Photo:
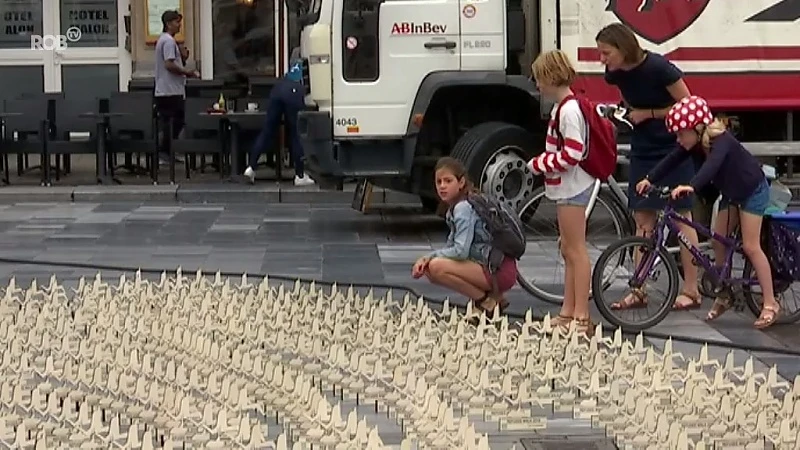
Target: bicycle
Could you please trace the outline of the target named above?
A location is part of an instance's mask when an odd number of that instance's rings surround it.
[[[667,252],[666,242],[669,232],[674,233],[678,238],[680,245],[688,249],[699,267],[704,268],[701,283],[716,296],[727,296],[739,311],[745,304],[756,317],[761,314],[761,305],[752,289],[759,285],[753,268],[743,252],[738,230],[730,236],[723,236],[698,223],[683,217],[672,207],[672,203],[668,200],[667,206],[658,215],[657,224],[651,237],[628,237],[606,248],[600,256],[593,270],[592,279],[593,297],[602,316],[611,323],[626,330],[639,331],[655,326],[668,315],[679,292],[678,263]],[[606,304],[607,287],[614,283],[605,274],[605,268],[619,269],[618,259],[634,258],[635,252],[639,252],[640,258],[634,270],[626,277],[629,290],[641,289],[660,274],[656,267],[663,262],[667,275],[667,296],[654,315],[642,321],[634,322],[621,319],[616,313],[641,310],[643,307],[618,310],[613,310]],[[720,243],[725,247],[725,261],[720,267],[716,266],[712,258],[699,248],[693,245],[679,229],[682,224],[693,228],[698,234]],[[783,304],[779,323],[791,323],[800,319],[800,308],[791,312]],[[776,297],[781,295],[791,287],[793,280],[778,279],[773,282]],[[734,257],[738,255],[745,259],[742,275],[739,279],[732,276]],[[671,189],[666,187],[652,187],[647,195],[657,195],[663,199],[670,199]]]

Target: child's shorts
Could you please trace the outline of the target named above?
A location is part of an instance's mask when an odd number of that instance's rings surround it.
[[[506,257],[501,264],[496,274],[497,286],[501,294],[509,290],[516,284],[517,276],[517,264],[515,259]],[[488,269],[484,266],[483,270],[490,287],[492,284],[492,276]]]
[[[765,178],[750,196],[744,201],[739,204],[730,202],[730,200],[724,197],[721,198],[719,206],[720,210],[726,208],[730,205],[738,206],[741,210],[757,216],[763,216],[770,202],[770,188]]]

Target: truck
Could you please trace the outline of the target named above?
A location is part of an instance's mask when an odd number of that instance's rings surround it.
[[[797,38],[800,0],[594,0],[311,0],[310,4],[293,3],[302,21],[300,48],[309,109],[300,113],[298,124],[309,170],[316,179],[341,186],[343,178],[368,179],[373,185],[418,195],[424,207],[432,209],[438,204],[433,183],[433,168],[439,157],[450,155],[463,161],[472,180],[485,192],[494,194],[511,207],[521,208],[541,182],[527,170],[526,161],[543,151],[545,133],[552,104],[541,97],[529,75],[531,62],[539,52],[560,48],[570,56],[580,75],[573,89],[598,102],[619,103],[619,91],[605,83],[594,37],[601,28],[612,22],[624,22],[638,35],[642,48],[663,54],[683,70],[689,90],[708,99],[715,113],[725,118],[743,141],[794,141],[795,110],[800,109],[800,88],[796,87],[800,65],[800,42]]]

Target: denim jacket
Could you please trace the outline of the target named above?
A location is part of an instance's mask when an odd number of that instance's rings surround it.
[[[471,260],[485,266],[487,262],[490,248],[491,237],[483,221],[466,199],[462,200],[447,211],[446,222],[450,230],[445,247],[430,253],[427,257],[442,257],[457,260]]]

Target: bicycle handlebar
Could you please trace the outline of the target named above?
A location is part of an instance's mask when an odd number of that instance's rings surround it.
[[[650,198],[654,197],[662,199],[671,199],[671,193],[673,189],[667,186],[657,186],[653,185],[644,193],[639,195]]]

